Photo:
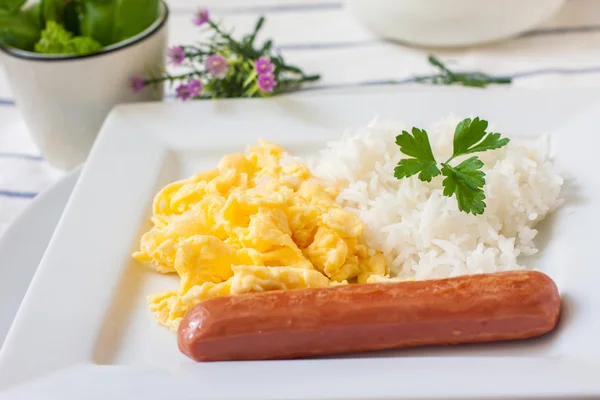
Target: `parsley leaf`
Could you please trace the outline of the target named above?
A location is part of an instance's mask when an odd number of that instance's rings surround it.
[[[423,181],[431,182],[432,178],[439,175],[440,171],[435,161],[428,161],[424,162],[418,159],[411,158],[401,160],[394,170],[394,176],[399,179],[411,176],[419,173],[418,177]]]
[[[502,147],[509,142],[508,138],[500,139],[500,133],[487,133],[488,122],[477,117],[472,120],[468,118],[460,122],[455,129],[453,154],[452,158],[463,155],[495,149]]]
[[[441,174],[445,177],[442,183],[443,187],[443,195],[449,197],[455,196],[460,210],[467,213],[482,214],[486,208],[484,188],[485,182],[485,174],[481,170],[484,164],[477,156],[471,157],[454,166],[449,163],[457,157],[473,153],[496,149],[504,146],[510,141],[497,133],[487,133],[488,122],[477,117],[472,120],[468,118],[460,122],[455,129],[453,145],[453,155],[445,162],[441,163],[441,171],[433,154],[426,130],[412,128],[412,134],[405,131],[396,137],[396,143],[399,147],[401,152],[410,157],[401,159],[394,170],[394,177],[400,179],[418,174],[420,180],[429,182],[435,177]]]
[[[486,205],[484,202],[485,196],[483,189],[485,182],[484,174],[481,170],[483,163],[475,155],[469,159],[465,160],[455,167],[452,167],[445,163],[442,164],[442,174],[446,177],[443,182],[444,189],[443,194],[448,197],[456,194],[459,210],[476,215],[483,213]]]
[[[418,173],[418,177],[423,181],[430,182],[433,177],[440,175],[440,171],[435,160],[426,131],[416,128],[412,128],[412,135],[405,131],[396,137],[396,144],[400,147],[400,151],[406,155],[413,157],[400,160],[394,171],[394,176],[399,179],[412,176]]]

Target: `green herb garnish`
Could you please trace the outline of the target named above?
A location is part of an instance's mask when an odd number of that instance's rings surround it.
[[[68,31],[61,25],[53,21],[48,21],[46,27],[42,32],[40,40],[35,45],[35,51],[39,53],[56,54],[70,54],[83,55],[93,53],[101,50],[103,46],[100,43],[89,37],[81,36],[74,37],[72,33]]]
[[[418,178],[423,181],[429,182],[435,177],[441,174],[445,177],[442,183],[444,188],[443,195],[449,197],[456,196],[459,209],[464,212],[476,215],[483,213],[486,206],[483,188],[485,181],[485,174],[481,170],[483,163],[477,156],[470,157],[453,167],[450,163],[458,157],[479,152],[501,148],[509,142],[509,138],[502,138],[499,133],[487,133],[488,122],[477,117],[473,121],[469,118],[465,119],[458,124],[455,130],[452,156],[444,162],[438,164],[433,154],[427,132],[423,130],[413,127],[412,134],[406,131],[396,137],[396,143],[399,147],[401,152],[410,157],[400,160],[394,171],[394,176],[400,179],[418,174]]]
[[[448,85],[457,84],[469,87],[484,88],[491,84],[510,84],[513,80],[508,77],[495,77],[479,72],[455,72],[449,69],[443,62],[433,55],[429,55],[428,58],[429,63],[439,69],[440,73],[432,76],[421,76],[415,77],[416,82],[429,83],[439,85]]]

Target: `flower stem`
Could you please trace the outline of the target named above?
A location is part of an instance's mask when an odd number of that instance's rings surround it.
[[[173,83],[174,81],[181,80],[196,76],[200,76],[203,74],[198,71],[194,71],[189,73],[177,75],[171,76],[173,75],[164,75],[166,76],[148,78],[144,80],[144,84],[149,85],[159,83],[166,81]]]

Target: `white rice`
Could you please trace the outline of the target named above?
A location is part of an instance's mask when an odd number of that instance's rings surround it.
[[[390,121],[376,120],[358,131],[344,133],[342,140],[330,142],[318,157],[307,161],[315,175],[331,184],[344,185],[336,201],[346,209],[359,216],[365,223],[365,238],[368,245],[383,252],[386,256],[392,277],[423,279],[450,277],[466,274],[525,269],[517,261],[517,257],[531,255],[538,252],[533,241],[537,233],[534,226],[561,203],[559,196],[563,180],[548,158],[548,140],[546,136],[535,140],[520,140],[513,137],[508,145],[501,149],[477,154],[484,163],[486,206],[484,214],[476,216],[459,211],[455,197],[448,198],[442,195],[442,176],[435,178],[429,183],[420,181],[416,176],[399,180],[393,176],[394,168],[402,156],[394,138],[403,130],[410,130],[412,126]],[[447,159],[451,155],[454,130],[460,118],[451,116],[427,128],[435,157],[439,161]]]

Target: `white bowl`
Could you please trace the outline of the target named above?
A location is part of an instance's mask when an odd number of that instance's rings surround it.
[[[508,38],[536,27],[558,11],[564,5],[564,0],[393,0],[346,0],[346,8],[351,14],[376,34],[382,37],[406,42],[417,45],[433,47],[450,47],[474,45]]]
[[[149,68],[163,70],[167,43],[167,33],[168,7],[163,3],[161,17],[140,34],[121,42],[107,47],[99,52],[83,56],[42,54],[10,48],[0,48],[0,59],[6,70],[15,101],[23,116],[31,136],[45,159],[54,166],[63,169],[70,169],[85,161],[105,117],[114,106],[121,103],[163,99],[163,87],[145,88],[136,94],[131,91],[130,80],[132,76],[145,76]]]

